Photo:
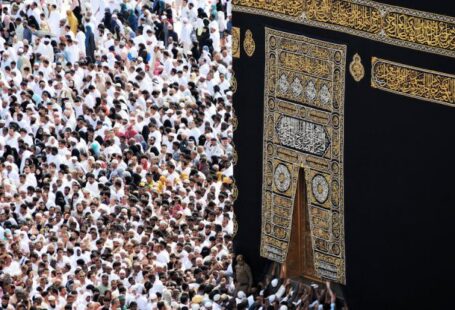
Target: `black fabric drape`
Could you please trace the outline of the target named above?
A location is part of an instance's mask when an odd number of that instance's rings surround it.
[[[264,26],[335,43],[347,45],[347,67],[356,53],[360,54],[365,70],[365,77],[359,82],[355,82],[346,67],[344,164],[345,182],[345,232],[347,284],[343,292],[351,309],[419,309],[428,302],[434,309],[451,305],[450,299],[442,297],[453,285],[455,253],[450,248],[455,231],[453,220],[455,213],[454,167],[453,162],[455,134],[455,108],[402,96],[375,89],[370,86],[371,58],[378,57],[408,65],[455,74],[455,60],[451,58],[386,44],[337,32],[300,25],[271,18],[234,12],[234,26],[241,28],[241,58],[234,61],[234,68],[238,89],[234,97],[234,104],[239,123],[235,136],[235,143],[239,159],[234,171],[240,194],[234,206],[239,227],[235,242],[235,253],[244,254],[253,271],[256,280],[260,280],[270,262],[260,257],[262,157],[264,86]],[[387,0],[382,2],[454,16],[453,4],[445,1],[425,2]],[[243,40],[246,29],[252,30],[256,46],[253,57],[248,57],[243,50]]]

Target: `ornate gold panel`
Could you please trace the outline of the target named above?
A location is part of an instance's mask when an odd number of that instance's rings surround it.
[[[293,1],[265,0],[233,0],[235,11],[268,16],[302,24],[346,33],[390,44],[448,56],[455,57],[455,18],[447,16],[424,12],[380,3],[368,0],[298,0]]]
[[[297,35],[282,32],[266,28],[265,59],[264,119],[262,219],[261,256],[280,263],[286,262],[292,227],[293,211],[299,173],[303,167],[307,186],[308,209],[315,269],[320,276],[341,283],[345,283],[344,247],[343,192],[344,83],[346,59],[346,47]]]
[[[371,86],[382,90],[414,98],[450,106],[455,108],[455,75],[448,74],[410,66],[386,60],[373,57],[372,60]]]
[[[236,27],[232,27],[232,56],[235,58],[240,58],[240,28]]]

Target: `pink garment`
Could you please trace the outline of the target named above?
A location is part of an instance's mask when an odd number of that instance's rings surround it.
[[[163,67],[159,61],[156,61],[154,65],[154,69],[153,74],[156,75],[161,75],[161,72],[162,74],[164,68]]]

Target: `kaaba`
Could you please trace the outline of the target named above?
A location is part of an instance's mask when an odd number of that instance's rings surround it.
[[[237,193],[235,212],[238,228],[234,242],[235,252],[246,256],[257,281],[261,280],[272,262],[285,267],[288,275],[338,283],[350,309],[421,309],[428,303],[431,309],[453,308],[452,302],[445,293],[453,288],[455,253],[450,247],[455,233],[455,165],[451,165],[455,154],[455,6],[454,1],[366,0],[233,0],[234,103],[236,116],[236,161],[235,173]]]

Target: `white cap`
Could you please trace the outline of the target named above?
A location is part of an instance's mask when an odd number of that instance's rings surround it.
[[[272,280],[271,283],[272,287],[276,287],[278,283],[278,278],[277,280],[276,278]]]

